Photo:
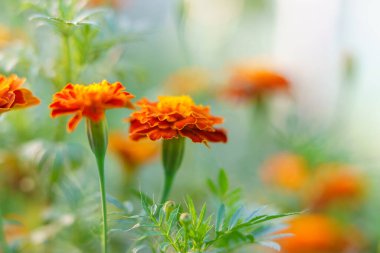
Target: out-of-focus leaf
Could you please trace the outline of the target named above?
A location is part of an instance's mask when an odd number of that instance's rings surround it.
[[[221,204],[218,209],[215,223],[215,229],[217,232],[222,230],[223,229],[223,225],[225,216],[225,205],[223,204]]]
[[[219,172],[218,178],[218,182],[220,187],[221,193],[222,195],[226,194],[229,188],[229,184],[227,175],[225,171],[226,170],[221,169]]]

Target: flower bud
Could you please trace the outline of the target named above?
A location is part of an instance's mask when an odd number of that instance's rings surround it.
[[[188,213],[183,213],[180,215],[180,219],[179,220],[182,226],[186,227],[191,223],[192,219],[190,214]]]
[[[175,202],[173,201],[166,201],[163,207],[164,212],[167,218],[168,217],[169,217],[171,213],[175,208]]]

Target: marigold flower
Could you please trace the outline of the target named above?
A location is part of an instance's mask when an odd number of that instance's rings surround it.
[[[220,124],[224,121],[221,117],[217,117],[210,115],[210,108],[195,104],[189,96],[160,96],[158,102],[151,102],[144,98],[136,104],[142,109],[133,113],[129,119],[131,123],[130,130],[130,135],[132,139],[137,140],[148,136],[151,140],[166,139],[171,139],[181,137],[188,137],[194,142],[202,142],[206,144],[208,141],[213,142],[227,142],[226,130],[213,128],[215,124]]]
[[[261,171],[261,175],[264,182],[266,183],[275,185],[283,189],[292,190],[298,190],[304,186],[308,178],[307,164],[304,158],[298,155],[289,153],[282,153],[271,157],[268,161],[266,161]]]
[[[145,163],[153,159],[158,153],[159,149],[159,145],[157,143],[147,139],[143,141],[136,141],[132,140],[129,136],[119,132],[114,132],[110,134],[109,140],[109,144],[110,150],[114,152],[122,162],[125,168],[128,172],[132,172],[136,170],[140,166]]]
[[[310,214],[306,215],[301,215],[296,217],[289,222],[289,228],[288,228],[280,233],[292,233],[294,236],[279,239],[278,242],[281,244],[282,252],[289,253],[327,253],[336,252],[334,253],[342,252],[346,245],[344,235],[341,227],[333,220],[327,216],[316,214]]]
[[[227,95],[236,99],[245,101],[249,100],[253,100],[263,96],[264,95],[278,91],[289,91],[289,82],[285,77],[278,73],[272,70],[266,68],[262,68],[247,66],[241,66],[236,68],[235,68],[229,82],[227,89]]]
[[[112,84],[105,80],[99,83],[94,83],[86,86],[79,84],[67,84],[61,91],[56,93],[53,97],[53,101],[50,105],[51,113],[52,118],[67,114],[74,114],[67,124],[67,128],[69,132],[73,131],[79,123],[83,116],[94,122],[99,122],[105,117],[105,110],[109,109],[126,107],[127,108],[134,108],[130,100],[135,97],[131,94],[125,91],[125,87],[119,82],[112,83]]]
[[[355,203],[363,196],[365,185],[363,178],[355,169],[349,166],[340,164],[327,164],[317,168],[317,173],[315,179],[310,186],[310,190],[305,198],[309,201],[314,208],[321,208],[334,203]]]
[[[8,77],[0,75],[0,114],[8,111],[12,109],[28,107],[30,106],[39,104],[40,100],[34,96],[30,90],[24,88],[20,88],[26,80],[17,76],[13,74]]]

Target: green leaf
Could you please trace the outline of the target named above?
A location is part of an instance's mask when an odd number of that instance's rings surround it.
[[[266,247],[273,249],[277,251],[280,251],[281,250],[281,246],[277,243],[272,241],[261,241],[257,243],[259,244]]]
[[[215,223],[215,230],[218,232],[222,230],[223,229],[223,225],[225,216],[225,205],[223,204],[221,204],[218,210]]]
[[[149,207],[150,205],[149,200],[146,199],[146,195],[142,194],[141,195],[141,204],[143,208],[143,209],[148,216],[150,213],[150,207]]]
[[[266,207],[267,206],[262,206],[258,208],[253,211],[245,220],[246,221],[248,221],[256,217],[257,217],[260,212],[261,211],[265,209]]]
[[[174,220],[176,220],[178,215],[179,209],[179,207],[177,207],[170,215],[167,223],[168,227],[168,232],[169,234],[174,224]]]
[[[122,203],[112,196],[108,194],[107,193],[106,198],[107,202],[113,205],[119,209],[124,211],[128,211],[125,207],[123,203]]]
[[[167,248],[171,245],[170,244],[169,242],[162,242],[159,246],[160,251],[165,252],[166,252]]]
[[[234,227],[237,223],[240,217],[241,213],[241,212],[243,209],[243,207],[240,207],[232,216],[229,223],[228,230],[229,230]]]
[[[229,184],[227,175],[224,169],[221,169],[218,176],[218,181],[222,196],[223,194],[224,196],[227,192],[229,188]]]
[[[198,230],[200,226],[203,222],[205,216],[206,210],[206,204],[203,204],[200,214],[198,218],[197,224],[196,226],[196,230]]]
[[[211,179],[207,179],[207,184],[209,188],[209,189],[213,194],[217,195],[218,193],[217,187],[216,186],[212,180]]]
[[[193,201],[190,196],[187,196],[187,201],[186,203],[188,207],[190,215],[194,218],[197,217],[197,214]]]

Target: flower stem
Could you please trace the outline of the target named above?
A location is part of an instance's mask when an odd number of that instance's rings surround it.
[[[169,174],[165,173],[164,186],[163,195],[162,193],[161,203],[165,203],[165,200],[166,202],[168,198],[172,187],[175,175],[175,173],[173,174]]]
[[[102,252],[107,253],[108,251],[107,244],[108,240],[107,209],[106,190],[105,185],[105,181],[104,164],[105,158],[108,142],[108,137],[106,120],[102,120],[99,122],[95,122],[87,118],[86,124],[87,128],[87,133],[90,146],[95,156],[98,168],[99,179],[101,196],[102,216],[103,220],[102,235]]]
[[[104,157],[96,157],[98,169],[101,196],[102,214],[103,223],[102,232],[102,245],[103,253],[107,253],[108,232],[107,210],[106,190],[105,185],[104,164]]]
[[[64,35],[63,37],[65,50],[66,56],[66,64],[65,68],[66,74],[65,72],[66,83],[74,81],[72,79],[72,59],[70,42],[69,37],[70,39],[69,35]]]
[[[162,193],[161,203],[164,203],[168,198],[171,190],[175,175],[179,168],[182,162],[185,146],[185,137],[179,137],[172,139],[168,140],[164,140],[163,143],[162,160],[165,174],[165,178],[163,194]]]
[[[6,242],[4,230],[3,218],[2,216],[1,207],[0,210],[0,247],[1,245],[0,249],[1,249],[3,253],[9,253],[9,250]]]

